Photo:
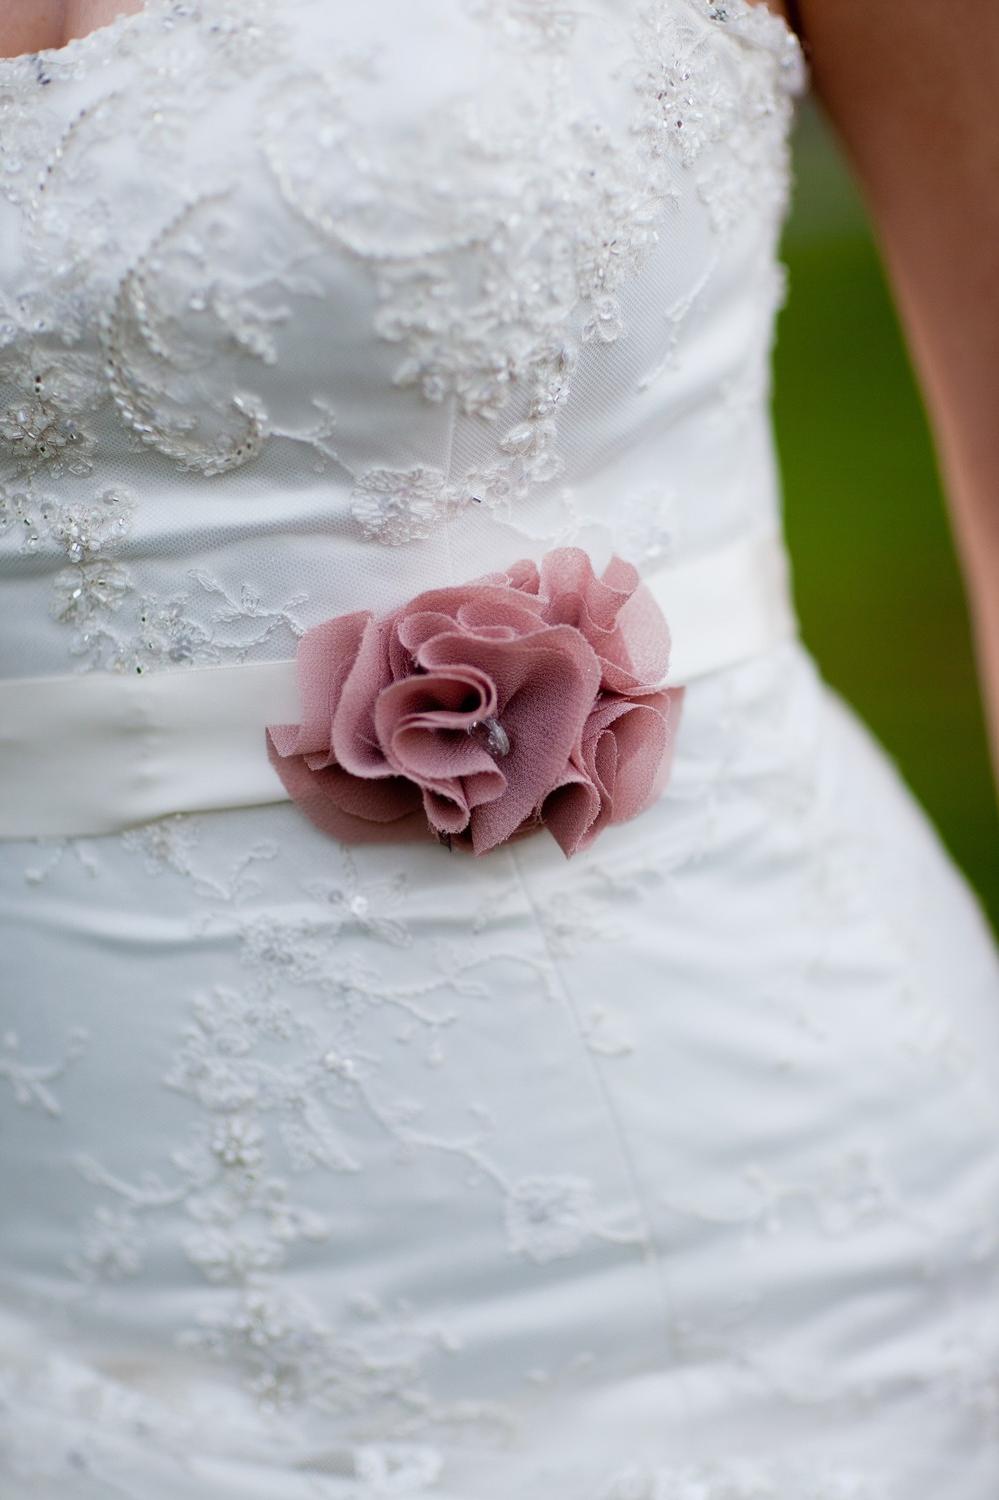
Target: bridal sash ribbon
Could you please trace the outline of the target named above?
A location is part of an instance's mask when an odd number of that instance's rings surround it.
[[[297,724],[303,710],[295,657],[288,660],[190,667],[130,676],[100,672],[0,680],[0,838],[103,835],[176,812],[198,812],[281,802],[292,797],[268,754],[266,726]],[[797,633],[784,543],[779,534],[769,532],[740,539],[708,554],[644,575],[642,582],[664,614],[671,639],[665,686],[674,688],[753,656]]]

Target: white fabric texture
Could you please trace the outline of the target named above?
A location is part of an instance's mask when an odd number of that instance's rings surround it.
[[[882,749],[828,685],[800,640],[785,638],[690,682],[666,794],[568,862],[544,832],[479,858],[433,846],[339,846],[288,804],[181,813],[103,836],[0,841],[0,1495],[5,1500],[388,1500],[995,1500],[999,1480],[999,957],[978,903]],[[147,0],[146,8],[60,50],[0,63],[0,678],[182,673],[207,664],[284,662],[309,626],[569,544],[612,547],[649,574],[781,526],[769,414],[769,354],[784,281],[775,249],[789,190],[787,138],[805,74],[798,45],[782,21],[744,0],[370,0]]]
[[[105,834],[173,813],[262,805],[290,797],[266,756],[264,728],[270,723],[299,723],[302,713],[296,659],[192,667],[181,673],[48,675],[0,680],[0,838]],[[692,561],[646,574],[642,581],[664,613],[670,633],[669,667],[664,681],[672,687],[749,658],[796,634],[797,621],[790,595],[786,550],[777,532],[742,537]]]

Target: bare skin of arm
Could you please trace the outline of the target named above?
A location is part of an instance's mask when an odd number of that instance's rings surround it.
[[[989,724],[995,776],[999,787],[999,187],[999,132],[995,104],[999,89],[999,5],[963,0],[799,0],[799,19],[809,48],[814,87],[852,165],[877,235],[933,429],[970,608],[983,699]],[[900,544],[905,545],[906,496],[896,496]]]

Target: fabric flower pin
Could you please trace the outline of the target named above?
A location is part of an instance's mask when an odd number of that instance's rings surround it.
[[[478,855],[546,826],[567,857],[587,848],[606,825],[631,819],[658,798],[667,782],[684,689],[663,687],[671,647],[667,621],[633,565],[614,555],[598,578],[584,549],[563,546],[546,553],[539,566],[527,558],[462,585],[425,591],[383,619],[363,610],[324,621],[301,637],[296,658],[302,723],[266,726],[268,756],[290,796],[319,829],[346,843],[436,840]]]

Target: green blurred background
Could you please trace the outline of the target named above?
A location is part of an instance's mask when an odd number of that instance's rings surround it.
[[[981,700],[974,667],[965,595],[927,423],[865,211],[842,155],[812,103],[802,108],[795,137],[795,196],[781,251],[790,275],[790,298],[780,318],[775,356],[775,419],[784,480],[787,533],[803,635],[825,677],[867,720],[924,806],[999,931],[999,829]]]

